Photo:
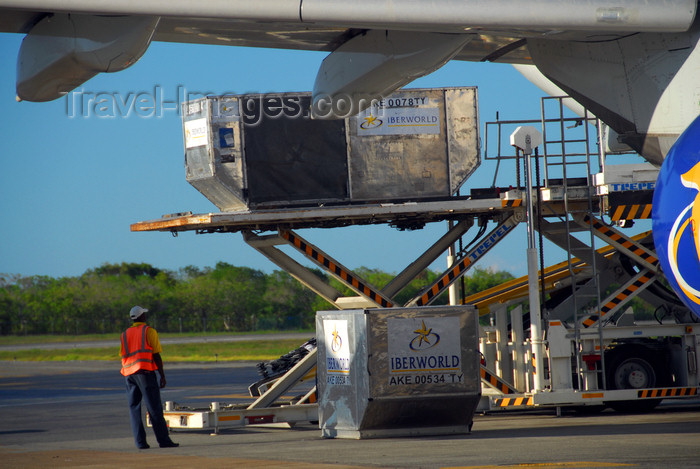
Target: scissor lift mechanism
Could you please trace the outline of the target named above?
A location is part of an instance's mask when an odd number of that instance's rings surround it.
[[[700,337],[691,324],[664,324],[648,327],[621,326],[622,307],[637,295],[649,300],[659,273],[657,256],[642,244],[643,234],[630,239],[600,219],[607,213],[611,222],[625,226],[630,221],[650,218],[654,168],[644,164],[605,169],[605,154],[600,153],[601,174],[592,176],[589,126],[584,124],[585,138],[567,133],[584,122],[599,125],[593,116],[566,118],[563,110],[566,97],[542,98],[541,121],[499,121],[486,123],[485,156],[489,160],[489,128],[497,127],[496,176],[502,159],[515,159],[518,188],[505,191],[474,189],[472,197],[451,197],[438,200],[411,202],[313,206],[203,214],[181,213],[131,225],[132,231],[219,233],[242,233],[244,241],[338,309],[429,305],[468,271],[482,257],[526,219],[528,194],[520,186],[520,158],[525,159],[527,172],[532,161],[517,150],[514,157],[501,154],[504,128],[541,123],[543,159],[534,158],[537,181],[542,160],[544,188],[532,190],[539,234],[566,251],[569,260],[546,268],[541,264],[538,280],[543,302],[547,293],[565,298],[549,312],[547,335],[550,373],[549,390],[556,389],[551,376],[571,372],[571,349],[576,349],[577,371],[582,391],[548,392],[533,388],[534,369],[532,351],[527,346],[521,305],[511,311],[509,322],[507,308],[528,300],[528,276],[512,280],[462,300],[478,308],[480,315],[492,314],[496,324],[497,359],[482,362],[481,375],[484,388],[490,388],[487,409],[502,409],[602,403],[609,401],[695,396],[699,394],[697,369],[684,387],[624,390],[598,390],[587,392],[589,382],[605,374],[598,370],[586,370],[582,360],[597,359],[604,371],[603,350],[615,339],[661,336],[681,337],[688,350],[688,369],[700,367],[697,351],[700,346]],[[451,229],[382,288],[375,287],[295,231],[304,228],[328,228],[355,225],[386,224],[402,229],[417,229],[428,223],[449,220]],[[265,390],[252,405],[223,407],[213,402],[209,410],[165,409],[171,428],[200,428],[217,429],[251,424],[316,420],[315,388],[292,402],[281,402],[283,394],[314,375],[315,349],[280,379],[255,383],[251,388]],[[398,294],[449,248],[453,263],[435,281],[403,305],[397,301]],[[284,251],[296,251],[354,293],[348,297]],[[477,223],[480,232],[465,249],[455,254],[453,246]],[[600,296],[600,284],[622,285],[605,299]],[[595,304],[579,318],[577,300]],[[555,103],[558,114],[554,119],[546,118],[547,103]],[[566,169],[585,168],[585,178],[574,179]],[[572,234],[585,229],[591,235],[588,245]],[[623,179],[635,182],[633,190],[614,188],[617,182],[623,187]],[[624,255],[637,267],[621,269],[620,257]],[[605,242],[606,246],[596,250],[594,237]],[[496,226],[486,234],[488,223]],[[552,179],[561,172],[561,180]],[[573,324],[569,316],[575,310]]]
[[[132,225],[132,231],[168,231],[174,234],[185,231],[204,233],[241,231],[246,242],[295,278],[339,309],[403,306],[427,306],[464,274],[487,252],[513,231],[516,225],[524,220],[523,190],[511,190],[496,197],[476,199],[461,197],[437,201],[327,207],[301,208],[194,215],[187,213]],[[313,227],[333,227],[384,223],[400,227],[413,227],[442,220],[454,221],[450,230],[382,288],[375,287],[318,247],[300,236],[294,229]],[[312,371],[316,355],[314,350],[251,405],[244,408],[219,408],[213,403],[211,409],[195,413],[173,410],[165,413],[172,428],[206,428],[215,429],[250,424],[315,420],[314,389],[297,402],[279,406],[278,399]],[[616,251],[622,252],[644,268],[604,301],[599,311],[592,311],[581,323],[582,330],[613,317],[623,305],[655,281],[658,269],[656,255],[639,243],[641,236],[631,239],[589,214],[574,218],[581,227],[593,226],[595,235],[610,245],[594,252],[600,265]],[[483,225],[491,220],[497,226],[476,240],[468,251],[459,253],[452,264],[437,280],[404,305],[396,304],[395,296],[440,256],[476,223]],[[484,364],[481,373],[483,384],[497,391],[490,399],[491,407],[496,409],[538,405],[557,405],[557,399],[545,393],[525,394],[527,384],[521,381],[518,387]],[[464,302],[477,306],[483,315],[527,298],[527,278],[523,277],[468,298]],[[591,276],[591,260],[585,256],[572,262],[573,278],[566,262],[544,269],[545,291],[556,290]],[[285,246],[298,252],[354,292],[355,296],[347,297],[282,250]],[[587,404],[618,398],[634,398],[637,389],[576,394],[578,399]],[[549,192],[549,200],[543,202],[542,217],[561,217],[564,207],[555,190]],[[582,210],[591,187],[569,187],[568,207]],[[697,387],[650,390],[644,396],[683,397],[699,393]],[[541,230],[556,244],[562,244],[558,225],[545,221]],[[575,237],[568,242],[581,243]]]
[[[425,306],[433,302],[436,298],[524,219],[519,190],[510,196],[482,199],[454,198],[438,201],[372,205],[270,210],[252,212],[193,215],[189,213],[183,213],[153,221],[137,223],[131,226],[132,231],[169,231],[175,234],[181,231],[195,231],[199,233],[226,232],[242,232],[245,241],[277,265],[339,309],[398,306],[392,298],[468,231],[476,218],[481,224],[493,219],[499,222],[495,229],[480,239],[474,248],[458,257],[452,266],[407,305]],[[303,238],[292,229],[315,226],[332,227],[383,223],[413,227],[440,220],[456,220],[452,228],[382,289],[376,288],[319,248]],[[171,409],[173,403],[168,403],[164,414],[171,429],[208,429],[218,433],[218,429],[252,424],[305,421],[316,421],[315,387],[297,402],[279,405],[279,398],[314,370],[316,355],[315,349],[269,388],[250,406],[221,406],[214,402],[209,409]],[[355,292],[358,296],[346,297],[307,268],[296,261],[280,249],[282,245],[292,247]],[[491,381],[501,379],[491,372],[481,371]],[[270,234],[258,234],[262,230],[275,230]]]

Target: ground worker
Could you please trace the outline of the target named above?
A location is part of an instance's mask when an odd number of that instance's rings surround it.
[[[150,417],[153,429],[160,448],[176,447],[180,445],[172,441],[169,436],[169,431],[164,418],[159,388],[165,388],[166,382],[162,360],[160,354],[162,350],[156,330],[146,324],[146,314],[148,310],[139,306],[134,306],[130,311],[130,318],[134,323],[121,335],[121,352],[122,364],[121,373],[125,376],[127,396],[129,405],[132,430],[134,435],[136,446],[140,449],[149,449],[141,413],[141,403],[143,398]],[[156,369],[160,375],[160,383],[157,382],[155,373]]]

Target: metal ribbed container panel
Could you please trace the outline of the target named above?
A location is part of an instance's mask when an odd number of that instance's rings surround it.
[[[260,94],[208,97],[183,104],[186,179],[222,211],[232,211],[289,206],[312,206],[317,204],[422,200],[448,197],[454,194],[480,164],[477,99],[476,87],[400,90],[355,116],[337,120],[311,120],[310,115],[310,93]]]
[[[318,353],[317,381],[319,400],[319,419],[323,437],[331,438],[358,438],[465,433],[470,431],[473,415],[481,395],[479,364],[477,312],[470,306],[399,308],[318,312],[316,318]]]

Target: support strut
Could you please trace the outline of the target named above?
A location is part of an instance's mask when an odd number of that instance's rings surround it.
[[[405,306],[425,306],[431,303],[456,280],[466,273],[469,268],[507,235],[512,232],[512,230],[522,219],[522,212],[520,211],[514,213],[501,223],[478,243],[475,248],[461,258],[456,260],[439,278],[436,282],[425,289],[416,297],[408,302]]]

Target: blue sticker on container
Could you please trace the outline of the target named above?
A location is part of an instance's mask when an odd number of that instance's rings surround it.
[[[229,148],[235,146],[235,142],[232,128],[219,128],[219,148]]]

